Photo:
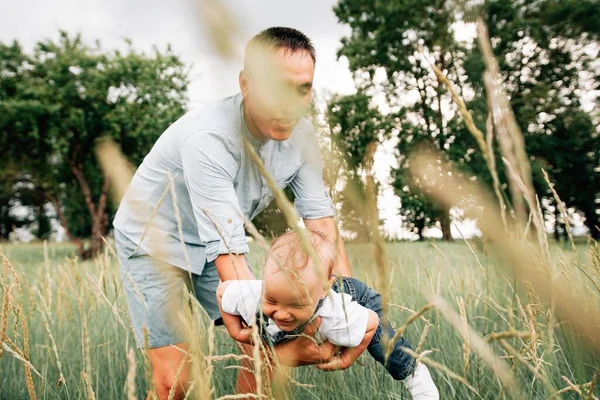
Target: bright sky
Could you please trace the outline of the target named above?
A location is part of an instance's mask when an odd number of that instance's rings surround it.
[[[191,72],[192,81],[189,89],[190,107],[196,107],[238,92],[237,76],[242,65],[241,58],[225,61],[216,52],[200,14],[197,0],[54,0],[50,3],[46,0],[0,0],[0,40],[5,43],[16,39],[27,49],[31,49],[35,43],[45,38],[57,38],[59,29],[74,33],[80,32],[84,40],[92,44],[97,38],[104,48],[124,48],[124,38],[132,39],[134,47],[149,50],[153,45],[164,48],[168,43],[186,63],[193,66]],[[301,30],[312,39],[317,50],[317,63],[314,86],[321,99],[329,93],[351,93],[355,88],[345,59],[338,61],[336,56],[340,38],[349,32],[349,28],[338,23],[332,10],[335,0],[254,0],[250,1],[234,0],[222,0],[231,10],[233,18],[238,21],[237,47],[240,54],[246,41],[259,31],[271,26],[289,26]],[[385,229],[389,234],[403,235],[397,213],[399,202],[386,182],[389,175],[389,168],[395,159],[393,142],[382,145],[376,157],[377,176],[384,186],[379,201],[381,215],[385,220]],[[473,226],[466,226],[460,229],[468,233],[473,232]],[[468,29],[462,33],[468,35]],[[437,236],[435,229],[432,234]]]
[[[26,0],[18,1],[0,0],[0,41],[17,40],[27,47],[44,38],[57,38],[59,29],[72,33],[81,32],[85,40],[90,42],[99,39],[104,48],[124,47],[123,38],[130,38],[136,48],[149,49],[154,45],[164,48],[168,43],[188,63],[194,65],[190,90],[191,106],[216,100],[238,91],[237,76],[242,64],[241,58],[226,62],[218,56],[201,18],[197,0],[57,0],[50,2],[39,0]],[[239,22],[238,45],[240,53],[246,41],[261,30],[273,26],[289,26],[301,30],[314,41],[318,55],[315,86],[319,92],[327,91],[348,93],[353,90],[353,83],[345,62],[337,62],[335,54],[339,46],[339,39],[348,32],[347,28],[339,24],[332,10],[335,1],[327,0],[280,1],[274,0],[220,0],[228,5],[234,19]]]

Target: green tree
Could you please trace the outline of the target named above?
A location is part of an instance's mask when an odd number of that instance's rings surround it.
[[[424,232],[425,228],[435,226],[436,221],[440,221],[442,217],[442,210],[440,206],[431,200],[427,195],[428,191],[426,185],[419,185],[413,180],[408,171],[408,163],[406,154],[401,154],[399,157],[401,168],[392,169],[392,185],[395,189],[395,193],[400,199],[401,203],[400,214],[403,219],[403,223],[406,229],[411,232],[417,234],[420,241],[424,240]],[[446,241],[449,234],[449,215],[448,217],[448,226],[442,225],[447,230],[444,232]],[[404,146],[406,153],[410,154],[411,150],[408,146]]]
[[[368,166],[372,161],[372,154],[368,153],[369,146],[378,142],[388,137],[391,130],[390,119],[383,115],[374,107],[370,103],[371,97],[364,92],[360,91],[356,94],[345,96],[333,96],[328,103],[327,119],[330,129],[331,137],[340,153],[342,160],[343,177],[344,188],[339,194],[337,199],[339,203],[342,229],[355,235],[355,240],[360,241],[368,240],[372,231],[379,228],[379,226],[370,226],[369,219],[365,209],[365,180],[366,174],[372,173]],[[376,186],[375,191],[379,191]]]
[[[388,118],[399,131],[398,140],[398,168],[394,173],[394,187],[402,202],[402,212],[411,229],[415,228],[419,233],[427,225],[439,222],[445,240],[451,240],[450,227],[450,209],[427,201],[421,195],[424,188],[415,186],[405,173],[408,151],[423,143],[434,147],[443,153],[449,149],[455,138],[454,132],[450,129],[449,122],[453,117],[452,106],[442,85],[431,72],[428,65],[422,62],[421,52],[444,70],[451,79],[455,79],[460,75],[462,61],[466,55],[465,50],[454,39],[453,25],[457,20],[456,3],[452,1],[436,0],[406,0],[389,2],[348,0],[340,0],[334,11],[340,22],[349,25],[352,31],[350,35],[342,39],[342,48],[337,55],[347,57],[357,85],[362,90],[372,95],[379,91],[385,94],[385,103],[389,110]]]
[[[600,191],[598,171],[600,146],[598,135],[598,121],[594,122],[594,114],[585,112],[581,103],[582,93],[592,93],[599,88],[598,72],[593,63],[598,54],[598,36],[600,29],[595,22],[600,15],[600,3],[593,1],[568,1],[546,0],[506,1],[488,0],[474,10],[476,15],[483,15],[489,31],[495,54],[499,61],[510,102],[525,139],[527,153],[530,155],[535,188],[540,197],[546,196],[554,202],[541,173],[541,168],[546,169],[563,201],[569,206],[575,207],[584,214],[586,224],[594,237],[598,237],[598,216],[596,212]],[[469,84],[484,98],[484,92],[481,80],[483,68],[479,53],[475,47],[465,68]],[[475,107],[481,126],[487,111]],[[595,97],[591,102],[598,103]]]
[[[406,0],[386,3],[370,1],[341,0],[334,10],[340,21],[349,25],[353,32],[344,40],[339,54],[347,57],[358,87],[372,96],[381,91],[385,93],[389,116],[397,120],[399,167],[394,173],[394,186],[402,201],[402,211],[410,228],[418,229],[437,220],[449,236],[448,211],[426,201],[422,194],[427,189],[413,186],[406,172],[406,154],[413,148],[422,144],[432,147],[469,177],[491,185],[491,177],[477,145],[452,107],[443,88],[419,57],[420,51],[440,67],[463,95],[480,129],[485,132],[488,111],[485,89],[482,82],[483,64],[476,43],[462,45],[454,40],[453,30],[457,22],[469,22],[473,16],[483,15],[489,28],[492,44],[502,70],[505,86],[518,122],[525,137],[526,150],[531,157],[534,186],[539,196],[553,200],[541,175],[541,167],[546,168],[567,206],[574,206],[585,215],[588,227],[597,238],[599,190],[597,166],[599,162],[598,126],[600,118],[597,111],[585,112],[581,103],[582,94],[595,93],[600,81],[594,62],[598,55],[598,25],[595,21],[600,13],[600,3],[593,1],[524,0],[512,1],[488,0],[482,3],[465,3],[446,0],[421,2]],[[498,146],[493,146],[502,189],[507,190],[506,170],[498,151]],[[468,10],[464,4],[477,4]]]
[[[170,48],[160,52],[156,47],[151,54],[139,53],[129,42],[127,51],[103,51],[98,43],[93,47],[86,45],[79,35],[71,37],[62,31],[57,41],[48,40],[38,43],[31,54],[26,54],[18,43],[0,44],[0,74],[3,78],[0,85],[0,149],[7,159],[3,161],[3,168],[10,166],[15,182],[32,185],[43,198],[54,206],[61,224],[83,258],[94,256],[102,249],[102,236],[107,233],[113,210],[107,199],[109,183],[99,167],[93,152],[96,141],[101,138],[111,137],[120,144],[125,155],[135,164],[139,164],[154,142],[167,126],[184,112],[186,99],[184,94],[188,85],[187,69]],[[84,245],[83,238],[89,238],[89,246]]]

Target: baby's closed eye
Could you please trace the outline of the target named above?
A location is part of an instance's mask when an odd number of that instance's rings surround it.
[[[310,306],[310,304],[292,304],[291,307],[297,309],[302,309]]]

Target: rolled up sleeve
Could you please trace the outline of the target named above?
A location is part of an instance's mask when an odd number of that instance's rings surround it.
[[[300,217],[307,219],[316,219],[333,216],[334,214],[334,207],[331,199],[323,181],[323,168],[320,150],[317,139],[313,129],[307,133],[302,141],[302,165],[295,176],[290,185],[295,196],[295,206]]]
[[[196,132],[183,143],[181,150],[182,163],[185,181],[189,192],[200,239],[206,244],[206,254],[208,263],[212,261],[222,254],[247,254],[249,250],[246,240],[243,220],[233,183],[239,167],[237,160],[240,156],[239,150],[235,145],[222,136],[211,132]]]

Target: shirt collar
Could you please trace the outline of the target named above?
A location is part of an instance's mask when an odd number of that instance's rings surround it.
[[[255,137],[252,134],[248,128],[247,124],[246,124],[244,112],[243,107],[243,98],[240,94],[240,96],[242,99],[240,103],[240,110],[242,130],[252,145],[255,149],[259,149],[260,148],[262,144],[266,142],[266,140],[260,140]]]

